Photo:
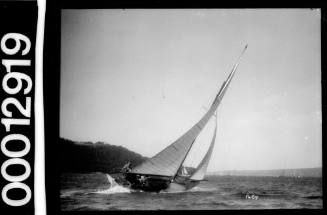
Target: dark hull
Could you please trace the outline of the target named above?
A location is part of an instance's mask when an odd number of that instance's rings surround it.
[[[171,177],[155,175],[142,175],[146,177],[146,181],[140,181],[141,174],[127,173],[123,173],[125,174],[112,175],[117,183],[125,187],[128,187],[134,190],[140,190],[148,192],[159,192],[163,190],[165,191],[172,192],[185,191],[191,189],[196,186],[201,182],[197,180],[191,180],[187,177],[176,176],[173,181]]]
[[[164,176],[150,175],[144,175],[131,173],[127,173],[125,174],[125,178],[130,184],[130,188],[134,189],[135,190],[141,190],[149,192],[158,192],[162,190],[164,190],[168,188],[170,183],[171,183],[171,177]],[[141,176],[147,177],[145,181],[140,180]]]

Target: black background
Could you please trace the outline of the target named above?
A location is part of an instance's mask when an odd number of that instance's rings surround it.
[[[1,197],[0,206],[0,214],[15,214],[30,215],[34,214],[34,151],[35,147],[34,140],[34,131],[35,127],[34,120],[34,107],[35,61],[35,47],[36,35],[37,13],[37,6],[36,2],[0,2],[0,40],[6,33],[19,33],[28,37],[31,42],[31,48],[28,54],[23,56],[19,54],[13,55],[7,55],[0,50],[0,60],[5,59],[22,59],[31,60],[31,66],[25,66],[13,67],[12,71],[21,72],[29,75],[32,80],[33,84],[32,90],[26,95],[23,94],[22,90],[14,95],[10,95],[5,92],[2,87],[2,80],[6,73],[6,68],[0,63],[0,79],[1,83],[0,98],[0,104],[6,98],[13,97],[19,100],[24,107],[25,105],[25,99],[27,96],[31,97],[31,110],[30,125],[15,125],[11,126],[10,132],[6,132],[4,125],[0,124],[0,134],[1,139],[8,134],[16,133],[25,135],[30,140],[31,146],[29,153],[23,157],[30,165],[32,170],[30,175],[23,183],[30,187],[32,194],[31,200],[26,205],[17,207],[10,206],[3,202]],[[16,188],[15,191],[8,191],[8,197],[20,199],[25,197],[25,192]],[[8,167],[7,171],[9,174],[16,175],[24,171],[21,166]],[[11,141],[12,144],[7,144],[8,149],[13,150],[22,149],[23,144],[19,141]],[[8,109],[13,112],[13,118],[19,118],[26,119],[16,108],[9,104]],[[0,190],[8,183],[1,175],[0,180]],[[8,159],[1,151],[0,154],[0,165]],[[8,118],[1,113],[0,112],[1,118]],[[23,80],[23,89],[26,85]],[[24,48],[24,42],[22,42],[22,48]],[[16,85],[14,80],[12,87]],[[14,146],[9,148],[14,143],[17,147]]]
[[[108,8],[263,8],[322,8],[322,31],[321,35],[322,41],[322,80],[324,80],[326,69],[326,41],[327,37],[326,32],[326,24],[327,20],[326,11],[326,4],[322,1],[299,1],[295,4],[291,2],[281,1],[241,1],[237,2],[231,1],[216,2],[212,1],[170,1],[154,0],[150,1],[122,0],[91,0],[87,1],[69,0],[47,0],[45,28],[44,61],[44,94],[45,116],[45,138],[46,160],[46,181],[47,203],[47,211],[49,215],[62,214],[107,214],[118,213],[125,214],[128,212],[134,214],[134,211],[121,212],[117,211],[97,212],[86,211],[64,212],[60,211],[60,174],[58,165],[61,154],[56,145],[59,143],[59,111],[60,89],[60,51],[61,9],[85,9]],[[291,210],[240,210],[214,211],[187,211],[188,214],[237,214],[241,213],[258,214],[322,214],[323,210]],[[326,178],[325,151],[326,147],[323,143],[323,178]],[[324,209],[326,204],[326,183],[323,182]],[[324,118],[326,104],[323,98],[322,114]],[[173,211],[155,211],[155,214],[166,213],[173,213]],[[139,211],[136,213],[153,214],[153,211]],[[327,89],[323,86],[323,93]],[[323,132],[325,127],[323,122]],[[325,98],[325,92],[322,97]],[[178,211],[179,214],[184,211]]]

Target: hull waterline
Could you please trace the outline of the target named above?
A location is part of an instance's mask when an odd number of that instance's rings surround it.
[[[113,175],[114,178],[116,183],[124,187],[135,190],[139,190],[147,192],[158,192],[162,191],[167,192],[181,192],[189,190],[196,186],[201,182],[196,180],[191,180],[186,177],[182,177],[178,176],[173,180],[171,180],[171,177],[163,176],[157,176],[151,175],[153,176],[146,175],[147,178],[145,182],[139,180],[142,175],[125,173],[126,174],[121,174]]]

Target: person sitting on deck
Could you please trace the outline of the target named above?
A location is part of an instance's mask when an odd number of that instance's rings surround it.
[[[126,173],[131,171],[131,163],[129,160],[128,163],[125,164],[122,169],[122,172]]]
[[[143,175],[142,175],[139,180],[142,185],[145,185],[147,181],[147,177]]]

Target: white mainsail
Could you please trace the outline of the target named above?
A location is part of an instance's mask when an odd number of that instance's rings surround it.
[[[163,150],[151,158],[146,160],[146,161],[132,169],[131,173],[144,174],[153,175],[168,176],[172,177],[176,175],[178,171],[185,159],[196,138],[214,114],[222,99],[232,79],[239,64],[240,59],[247,47],[246,45],[237,62],[234,66],[226,81],[223,84],[220,89],[211,106],[204,116],[190,129],[187,132],[174,142]]]
[[[166,148],[153,157],[147,160],[143,163],[136,167],[132,169],[131,173],[137,173],[155,175],[170,176],[174,176],[177,172],[184,160],[187,154],[196,138],[207,123],[215,111],[219,104],[221,100],[221,96],[217,96],[211,107],[198,123],[196,123],[193,127],[177,140]],[[222,91],[222,95],[223,93],[227,87],[225,87]],[[229,84],[225,84],[226,86]]]

